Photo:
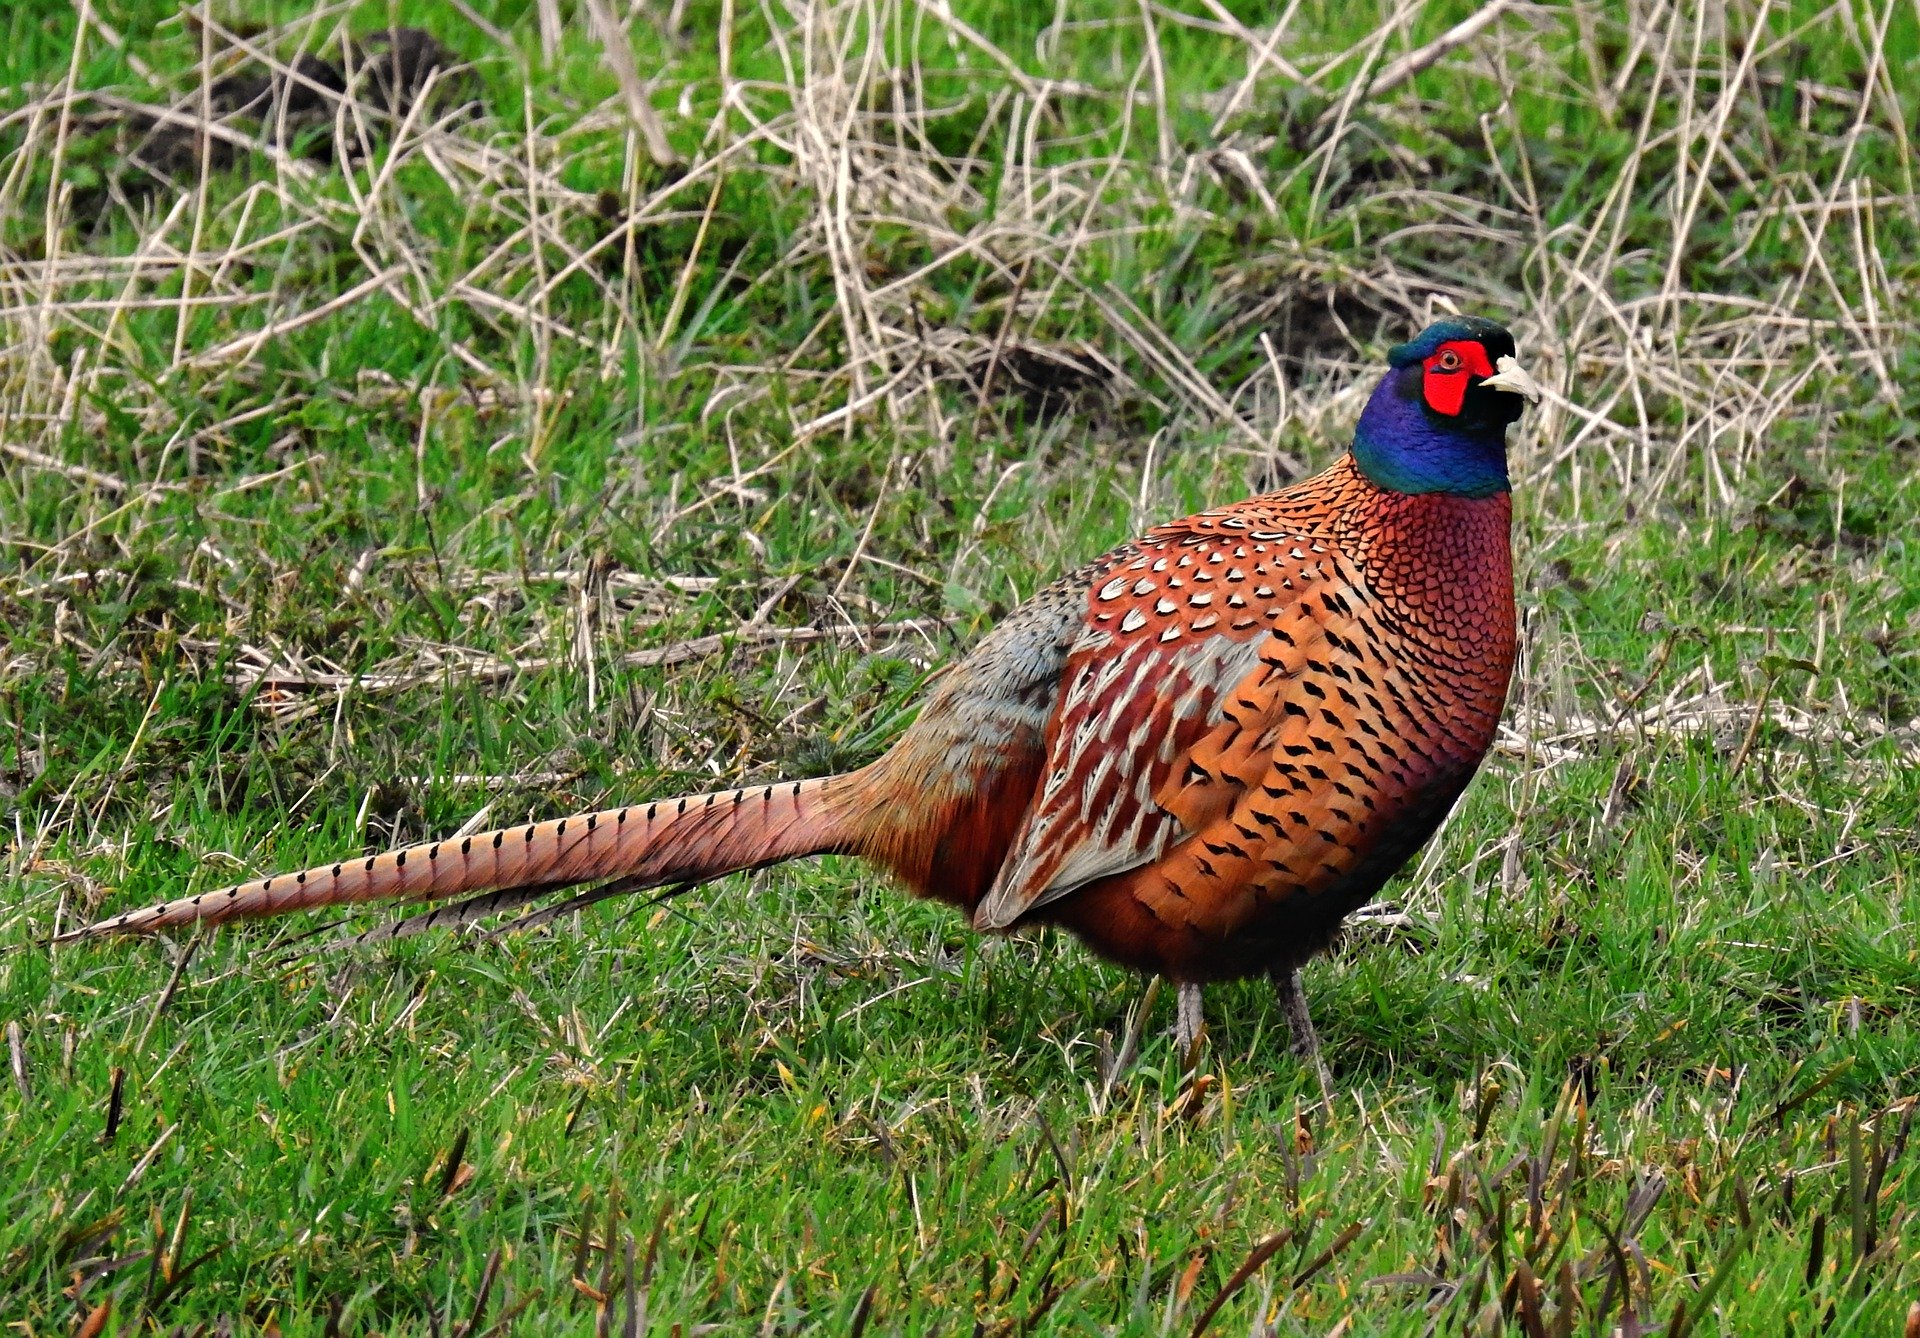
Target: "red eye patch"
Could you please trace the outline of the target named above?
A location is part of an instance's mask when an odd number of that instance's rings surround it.
[[[1455,416],[1461,412],[1470,377],[1491,377],[1495,372],[1484,346],[1474,340],[1447,342],[1425,360],[1423,386],[1426,404],[1435,411],[1448,416]]]

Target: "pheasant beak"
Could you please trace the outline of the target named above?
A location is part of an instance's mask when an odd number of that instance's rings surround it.
[[[1498,359],[1496,373],[1480,382],[1480,386],[1518,394],[1535,404],[1539,403],[1542,397],[1542,390],[1538,384],[1512,356],[1503,356]]]

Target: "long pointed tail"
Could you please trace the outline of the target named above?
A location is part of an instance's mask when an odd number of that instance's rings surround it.
[[[632,887],[704,880],[801,856],[847,849],[851,839],[847,802],[856,788],[850,775],[709,794],[607,810],[421,845],[251,881],[109,918],[61,936],[59,942],[125,933],[146,933],[181,924],[270,916],[312,908],[363,902],[437,900],[495,891],[552,890],[613,877]]]

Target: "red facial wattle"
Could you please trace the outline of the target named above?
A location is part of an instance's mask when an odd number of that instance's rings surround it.
[[[1460,414],[1472,378],[1493,377],[1495,370],[1483,345],[1473,339],[1444,343],[1424,363],[1423,389],[1426,403],[1434,411],[1450,417]]]

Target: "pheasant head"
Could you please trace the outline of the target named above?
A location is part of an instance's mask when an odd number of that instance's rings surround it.
[[[1526,400],[1538,401],[1540,389],[1516,361],[1514,338],[1503,326],[1483,318],[1457,317],[1436,322],[1416,338],[1389,350],[1390,369],[1370,398],[1356,430],[1352,456],[1363,474],[1378,487],[1409,494],[1442,492],[1477,497],[1508,491],[1505,428],[1520,418]]]

